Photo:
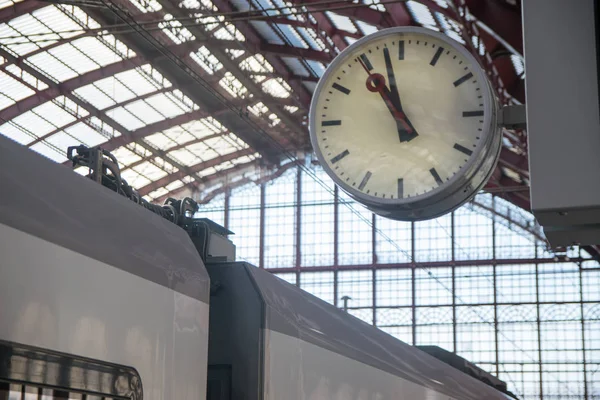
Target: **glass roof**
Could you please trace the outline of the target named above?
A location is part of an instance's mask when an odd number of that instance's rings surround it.
[[[131,24],[124,23],[100,2],[93,0],[83,2],[81,7],[65,4],[0,0],[0,129],[1,133],[57,162],[66,163],[66,148],[75,145],[101,146],[112,151],[120,162],[124,178],[149,200],[161,200],[187,187],[200,191],[240,179],[257,179],[264,175],[264,155],[290,150],[306,149],[310,146],[305,124],[310,96],[327,65],[319,60],[327,60],[357,39],[382,27],[374,17],[386,13],[386,2],[375,1],[316,3],[309,7],[279,0],[184,0],[177,6],[166,0],[120,0],[113,2],[122,10],[128,12],[139,29],[160,43],[160,47],[149,52],[148,45],[132,34]],[[405,9],[416,23],[441,31],[464,43],[460,22],[450,18],[445,11],[449,6],[445,0],[435,0],[436,11],[416,1],[406,1]],[[223,104],[220,108],[201,96],[180,79],[182,71],[203,81]],[[165,64],[165,52],[172,52],[185,61],[185,67]],[[522,73],[522,60],[515,54],[511,60],[518,74]],[[238,113],[248,124],[248,129],[233,120],[232,112]],[[482,44],[474,36],[473,44],[481,54],[486,54]],[[255,143],[272,143],[271,150]]]

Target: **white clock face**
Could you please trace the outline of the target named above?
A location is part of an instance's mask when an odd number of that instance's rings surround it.
[[[484,127],[488,88],[478,66],[465,53],[445,40],[418,32],[403,32],[385,35],[369,40],[354,48],[331,66],[321,83],[311,108],[311,132],[314,146],[321,155],[321,160],[349,191],[378,200],[404,200],[427,194],[447,184],[479,151],[486,133]]]

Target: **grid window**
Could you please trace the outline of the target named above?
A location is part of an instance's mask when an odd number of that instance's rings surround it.
[[[580,301],[580,286],[578,266],[571,263],[557,263],[555,264],[539,264],[538,269],[539,295],[539,300],[543,302],[550,301]]]
[[[378,264],[401,263],[408,263],[412,261],[412,233],[411,222],[402,222],[376,216],[376,259]]]
[[[341,297],[350,295],[351,299],[348,304],[350,308],[373,307],[373,271],[338,271],[338,305],[342,304]]]
[[[301,265],[305,267],[328,265],[333,265],[334,259],[334,207],[333,184],[323,171],[317,170],[315,173],[319,179],[325,183],[325,188],[315,181],[312,176],[303,171],[301,175],[302,188],[301,197],[302,204],[301,213],[302,222],[301,229]]]
[[[503,381],[507,382],[508,390],[516,394],[519,399],[540,399],[540,373],[539,364],[535,363],[521,363],[513,364],[509,363],[499,364],[498,377]]]
[[[412,305],[412,269],[408,268],[402,269],[388,269],[376,271],[376,290],[377,300],[376,304],[379,306],[393,306]]]
[[[496,238],[496,248],[495,250],[496,258],[503,259],[534,258],[535,256],[536,248],[533,234],[506,223],[512,227],[509,228],[501,223],[497,223],[495,232]],[[504,222],[499,217],[499,221]]]
[[[276,268],[291,267],[295,266],[296,240],[296,234],[295,230],[296,224],[296,170],[289,170],[284,175],[265,187],[265,206],[264,257],[264,268]]]
[[[408,327],[412,326],[412,314],[413,312],[412,307],[404,307],[400,308],[377,308],[376,315],[377,326],[381,328]]]
[[[461,324],[457,325],[457,353],[471,362],[478,364],[481,363],[494,363],[496,346],[494,325],[485,323],[476,323],[474,324]]]
[[[451,218],[450,214],[434,219],[415,223],[415,260],[419,262],[425,262],[451,260],[452,256]]]
[[[296,285],[297,281],[297,274],[295,273],[289,273],[285,272],[287,273],[280,273],[274,274],[281,279],[286,281],[294,285]]]
[[[302,272],[300,275],[300,288],[334,305],[334,272]]]
[[[405,343],[412,344],[412,326],[401,326],[397,327],[384,327],[380,328],[385,332],[391,335]]]
[[[493,267],[487,266],[485,267],[464,267],[455,269],[455,292],[458,303],[466,303],[471,304],[480,303],[493,303],[494,297]]]
[[[542,366],[542,378],[544,395],[544,399],[555,400],[569,398],[584,399],[584,375],[580,365],[564,363],[556,364],[549,363]]]
[[[230,199],[229,228],[235,235],[231,238],[236,245],[236,252],[238,259],[243,260],[258,266],[259,262],[260,238],[260,187],[255,185],[251,185],[232,191]]]
[[[537,323],[498,323],[498,341],[499,363],[525,363],[538,362],[538,352],[539,346],[537,330]]]
[[[340,204],[338,208],[339,218],[338,241],[339,245],[338,249],[338,263],[341,265],[348,265],[367,264],[372,263],[373,257],[372,234],[372,213],[366,210],[364,207],[353,205],[351,200],[347,195],[340,191],[339,196]]]
[[[496,281],[498,301],[504,303],[514,302],[518,303],[525,302],[536,302],[536,277],[534,265],[500,265],[496,267]]]
[[[591,301],[600,302],[600,270],[596,271],[582,271],[582,291],[583,301]]]
[[[421,269],[417,269],[415,272],[416,279],[415,286],[416,290],[415,297],[417,305],[448,305],[452,304],[452,291],[451,268],[432,268],[427,270]]]
[[[209,204],[204,204],[199,206],[199,209],[194,218],[207,218],[218,224],[225,226],[224,216],[225,218],[224,207],[224,203],[225,195],[220,195],[211,200]]]
[[[466,205],[455,211],[454,216],[455,225],[454,230],[455,252],[455,259],[459,260],[488,259],[493,258],[493,228],[492,219],[489,211],[477,206]]]
[[[585,303],[583,316],[586,321],[585,324],[585,341],[586,361],[594,363],[600,364],[600,305],[596,304],[592,305]],[[598,376],[600,379],[600,369]]]

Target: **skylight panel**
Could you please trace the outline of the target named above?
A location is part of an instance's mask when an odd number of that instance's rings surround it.
[[[202,159],[205,160],[211,159],[216,157],[220,154],[211,149],[204,141],[199,143],[194,143],[186,146],[186,150],[190,151]]]
[[[99,23],[92,18],[80,8],[72,5],[62,4],[61,7],[61,11],[66,14],[70,17],[78,21],[81,26],[91,29],[96,29],[102,27]]]
[[[168,92],[164,95],[175,104],[182,109],[186,111],[198,110],[200,107],[196,104],[188,97],[184,95],[180,90],[175,90],[172,92]]]
[[[133,92],[120,81],[111,76],[97,81],[94,84],[94,86],[102,91],[107,95],[113,99],[117,103],[122,103],[128,100],[135,98],[136,94]],[[131,82],[128,80],[123,80],[126,82]]]
[[[148,197],[152,199],[156,199],[169,193],[170,192],[166,189],[164,188],[160,188],[148,194]]]
[[[31,111],[28,111],[12,119],[12,122],[16,124],[29,131],[33,132],[37,135],[42,136],[55,130],[56,126],[52,125],[47,121]]]
[[[85,37],[73,41],[71,44],[94,61],[101,66],[105,66],[123,59],[122,57],[113,51],[96,38],[92,37]]]
[[[522,58],[518,56],[513,54],[512,56],[511,54],[511,60],[513,64],[515,71],[517,75],[522,77],[524,72],[524,63]]]
[[[51,6],[40,9],[33,12],[32,15],[44,23],[48,28],[54,32],[58,32],[61,37],[68,38],[77,35],[83,31],[82,27],[70,18],[63,12],[55,6]],[[79,30],[79,32],[69,32],[72,31],[76,31]]]
[[[215,72],[223,68],[222,63],[203,45],[198,51],[190,53],[190,57],[207,72],[212,75]]]
[[[295,106],[291,106],[287,105],[283,107],[285,110],[292,114],[296,112],[299,108]]]
[[[8,23],[12,28],[18,31],[21,35],[25,36],[41,34],[52,33],[52,32],[46,25],[42,24],[39,20],[35,18],[30,14],[25,14],[11,20]]]
[[[327,11],[326,14],[331,20],[336,28],[347,31],[352,33],[356,33],[358,32],[356,28],[350,19],[350,18],[338,14],[333,12]]]
[[[122,82],[132,91],[138,96],[143,95],[157,90],[155,89],[162,88],[160,84],[154,81],[143,72],[144,71],[137,68],[131,70],[122,72],[115,75],[115,78]],[[167,87],[171,85],[165,85]]]
[[[291,89],[289,85],[281,78],[277,78],[275,79],[270,79],[265,82],[261,85],[262,89],[265,93],[269,94],[274,97],[279,98],[286,98],[290,97],[290,93]]]
[[[234,97],[239,97],[247,93],[248,90],[231,72],[227,71],[224,76],[219,82],[222,87]]]
[[[135,188],[140,188],[145,186],[152,182],[149,179],[145,178],[135,171],[131,169],[126,170],[121,172],[121,176],[126,180],[128,184]]]
[[[206,145],[212,148],[216,151],[221,155],[229,154],[234,151],[240,149],[231,141],[227,140],[226,137],[217,137],[219,138],[214,138],[206,140]]]
[[[84,143],[89,146],[94,146],[98,145],[107,141],[107,138],[103,135],[83,122],[81,122],[64,130],[72,136],[80,140]]]
[[[223,40],[234,40],[234,35],[227,30],[226,27],[222,27],[216,31],[213,35],[216,39]]]
[[[68,65],[80,75],[98,68],[99,65],[72,45],[68,43],[49,50],[48,52],[54,56],[60,61],[68,63]]]
[[[439,6],[444,8],[448,8],[448,4],[447,4],[446,0],[434,0]]]
[[[168,118],[172,118],[176,116],[184,113],[189,110],[183,108],[179,105],[174,102],[170,99],[166,95],[161,93],[146,99],[146,103],[153,107],[154,110],[159,110],[162,115],[161,119]]]
[[[325,44],[323,42],[318,36],[316,32],[311,28],[297,27],[296,29],[304,39],[311,48],[315,50],[322,50],[325,48]]]
[[[362,32],[365,36],[378,31],[377,27],[375,26],[359,20],[356,20],[356,23]]]
[[[419,3],[415,1],[407,1],[406,4],[409,11],[412,15],[416,22],[420,23],[421,25],[426,26],[430,28],[438,28],[435,20],[429,9],[426,5]]]
[[[0,134],[1,134],[23,145],[27,145],[37,138],[36,136],[21,127],[14,124],[14,123],[10,121],[0,125]]]
[[[4,109],[16,103],[15,101],[4,95],[0,93],[0,110]]]
[[[139,100],[124,106],[131,113],[139,117],[143,120],[144,125],[148,125],[165,119],[164,115],[160,113],[143,100]]]
[[[166,188],[165,189],[169,191],[173,191],[183,186],[184,184],[180,181],[179,180],[172,182],[164,187]]]
[[[131,3],[135,5],[138,9],[144,13],[158,11],[162,9],[162,5],[159,2],[155,0],[129,0]]]
[[[61,162],[67,161],[66,153],[62,151],[50,144],[44,141],[42,141],[30,147],[31,149],[48,158],[58,163],[63,163]]]
[[[107,112],[107,115],[123,126],[130,131],[143,127],[146,124],[132,114],[127,110],[122,107],[118,107]]]
[[[229,55],[231,59],[236,59],[244,55],[245,54],[245,50],[239,49],[225,49],[225,52]]]
[[[0,0],[0,9],[8,7],[20,2],[24,0]]]
[[[219,130],[213,126],[210,126],[201,120],[197,120],[182,125],[180,128],[184,129],[196,138],[200,139],[202,138],[219,132]],[[169,130],[169,136],[175,139],[175,135],[176,135],[178,131],[173,131]]]
[[[161,149],[166,150],[177,145],[177,144],[182,142],[174,141],[169,137],[160,132],[159,132],[145,138],[145,141]]]
[[[257,117],[261,117],[260,116],[269,112],[269,109],[261,102],[258,103],[248,107],[248,110]]]
[[[300,48],[308,48],[309,46],[300,34],[300,33],[288,25],[284,24],[275,24],[279,29],[286,39],[286,40],[290,42],[292,46]]]
[[[142,159],[141,157],[125,147],[120,147],[115,150],[111,153],[116,157],[119,162],[125,166],[129,165]]]
[[[261,54],[256,54],[256,55],[248,57],[239,63],[240,69],[248,71],[265,73],[269,72],[273,72],[274,70],[271,64],[267,62]]]
[[[81,139],[72,136],[63,131],[55,134],[44,140],[59,149],[64,149],[65,153],[69,146],[75,146],[79,145],[83,143],[83,144],[90,145]]]
[[[182,23],[177,20],[170,14],[166,14],[164,17],[164,21],[159,23],[159,26],[161,29],[174,43],[179,44],[189,41],[195,40],[195,36],[186,28],[182,26]]]
[[[46,120],[57,127],[61,127],[69,123],[73,122],[76,118],[71,114],[66,111],[51,101],[49,101],[31,110],[33,112],[39,116],[43,117]]]
[[[285,44],[281,39],[268,24],[264,21],[251,21],[250,23],[267,42],[273,44]]]
[[[26,60],[32,64],[40,71],[60,82],[64,82],[77,76],[77,73],[53,56],[46,52],[44,52],[31,56]]]
[[[158,166],[161,169],[170,173],[177,171],[177,168],[175,167],[170,163],[164,160],[163,158],[159,157],[154,157],[154,165]]]
[[[28,87],[19,82],[15,79],[4,72],[0,70],[0,86],[2,94],[16,101],[18,101],[26,97],[32,96],[35,92]]]
[[[192,153],[185,149],[175,150],[168,153],[171,157],[177,160],[183,165],[191,166],[196,164],[202,161],[198,156]]]
[[[75,94],[81,97],[95,107],[101,110],[107,108],[116,104],[114,100],[96,87],[94,84],[90,84],[83,87],[79,88],[74,91]]]
[[[161,178],[167,175],[167,172],[159,168],[151,163],[147,161],[133,168],[133,170],[143,175],[151,180],[156,180]]]
[[[287,65],[294,74],[300,76],[308,76],[310,75],[308,71],[305,66],[304,66],[300,60],[294,57],[282,57],[283,62]]]
[[[18,77],[25,82],[39,90],[43,90],[48,88],[48,85],[31,74],[23,70],[14,64],[10,64],[4,69],[13,75]]]

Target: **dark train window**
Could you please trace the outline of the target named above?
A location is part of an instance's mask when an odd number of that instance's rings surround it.
[[[134,368],[76,356],[45,349],[0,340],[0,400],[51,400],[55,399],[74,400],[143,400],[143,393],[141,378]]]
[[[231,400],[231,366],[227,365],[208,365],[207,384],[207,393],[206,400]]]

